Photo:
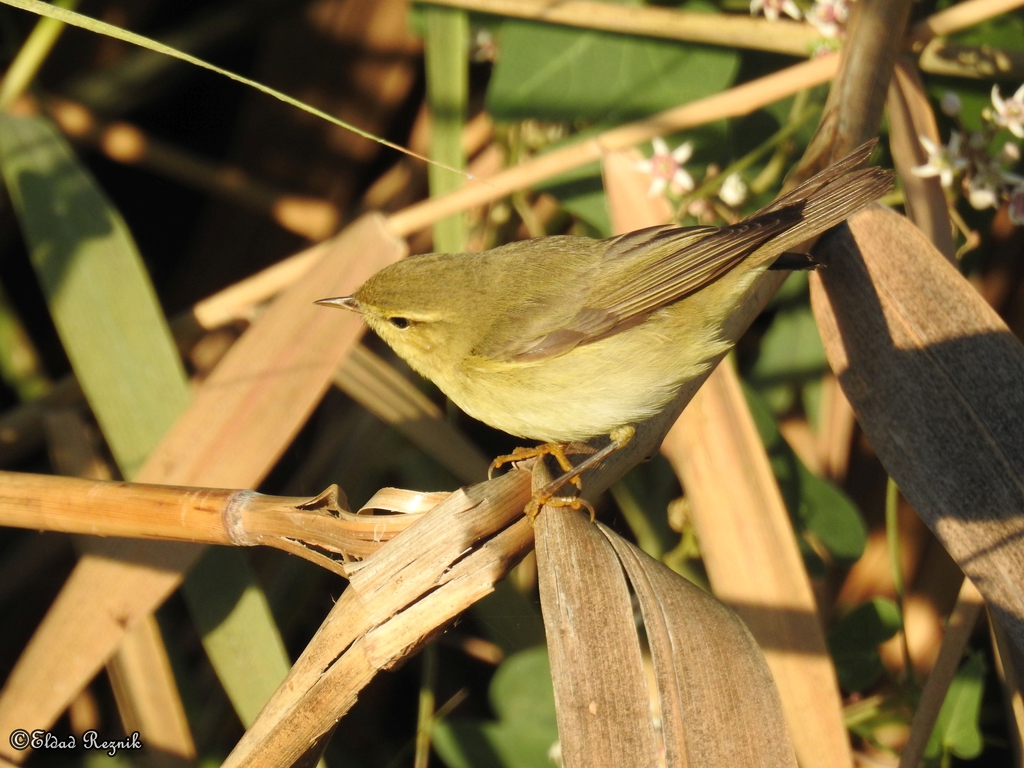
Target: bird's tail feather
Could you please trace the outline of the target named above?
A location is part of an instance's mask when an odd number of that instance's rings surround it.
[[[868,158],[877,141],[871,141],[862,145],[846,156],[779,198],[754,215],[752,219],[792,206],[801,208],[802,217],[798,223],[774,237],[761,250],[781,254],[835,226],[892,190],[894,175],[892,171],[874,167],[854,170]]]

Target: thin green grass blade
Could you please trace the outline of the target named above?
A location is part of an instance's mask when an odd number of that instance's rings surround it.
[[[248,86],[372,141],[434,165],[439,165],[446,170],[464,176],[468,175],[455,168],[443,165],[413,152],[399,145],[374,135],[290,96],[260,83],[217,66],[191,55],[146,37],[72,11],[54,6],[40,0],[0,0],[4,4],[63,22],[69,25],[84,29],[167,55],[208,70]]]
[[[468,16],[465,12],[441,7],[429,7],[424,10],[425,22],[425,53],[428,102],[431,114],[430,133],[430,156],[437,164],[429,167],[429,183],[431,196],[443,195],[461,186],[463,179],[443,170],[450,167],[461,170],[465,167],[466,159],[462,144],[462,134],[466,116],[468,97],[468,61],[469,29]],[[466,232],[465,214],[459,213],[438,221],[433,228],[434,250],[440,252],[461,252],[465,250]]]
[[[43,118],[0,115],[0,167],[25,236],[33,263],[65,350],[123,475],[130,479],[189,402],[186,375],[144,265],[125,223],[53,125]],[[231,550],[212,547],[185,583],[184,594],[203,636],[204,647],[241,719],[249,723],[287,673],[290,664],[263,594],[241,554]]]

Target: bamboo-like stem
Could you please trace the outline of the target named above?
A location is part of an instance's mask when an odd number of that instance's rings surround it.
[[[935,37],[947,35],[967,27],[972,26],[993,17],[1006,13],[1024,5],[1024,0],[968,0],[965,2],[957,3],[924,19],[913,26],[908,37],[908,43],[913,50],[920,51],[923,46]]]
[[[0,525],[46,531],[239,546],[268,545],[296,554],[342,575],[348,574],[345,564],[323,554],[323,550],[340,555],[345,560],[366,557],[418,519],[423,514],[360,515],[349,512],[334,485],[315,498],[270,496],[246,490],[196,488],[103,481],[0,471]]]
[[[822,35],[812,25],[785,21],[773,22],[767,19],[738,14],[711,14],[688,12],[653,6],[622,5],[584,0],[425,0],[425,4],[459,8],[464,10],[581,28],[733,47],[757,49],[805,57],[815,42],[822,40]]]

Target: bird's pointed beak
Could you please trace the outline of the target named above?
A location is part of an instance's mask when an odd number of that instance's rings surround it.
[[[327,298],[313,302],[318,305],[328,306],[340,308],[356,312],[361,312],[361,306],[354,296]]]

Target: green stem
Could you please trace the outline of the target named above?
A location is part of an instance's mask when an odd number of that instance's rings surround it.
[[[55,19],[43,17],[39,20],[19,50],[0,83],[0,109],[7,109],[25,90],[32,81],[65,27],[64,23]],[[79,0],[54,0],[53,5],[57,7],[72,10],[78,5]]]
[[[893,576],[895,596],[899,612],[901,642],[907,681],[911,686],[916,686],[915,675],[907,640],[904,609],[905,588],[900,553],[898,510],[899,489],[895,481],[890,477],[887,484],[886,505],[886,529],[889,559]]]
[[[424,10],[425,18],[425,54],[428,102],[431,116],[430,129],[430,158],[444,165],[462,170],[466,165],[466,156],[461,142],[468,104],[468,68],[469,28],[468,15],[462,11],[439,7],[429,7]],[[458,213],[437,222],[433,227],[434,250],[441,252],[461,252],[465,250],[466,234],[465,214]],[[430,194],[435,197],[463,186],[464,178],[432,164],[428,169]]]
[[[427,768],[429,758],[432,728],[435,720],[435,689],[436,685],[438,661],[436,645],[432,643],[426,646],[421,654],[422,664],[421,686],[419,696],[418,719],[415,745],[414,768]]]

